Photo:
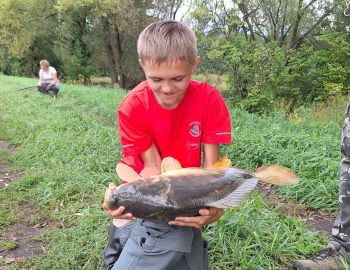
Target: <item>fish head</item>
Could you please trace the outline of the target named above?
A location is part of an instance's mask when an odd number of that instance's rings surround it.
[[[108,188],[107,188],[105,192],[103,204],[102,206],[105,211],[109,210],[116,209],[115,206],[118,205],[117,200],[117,196],[114,195],[114,191],[117,190],[117,186],[115,184],[111,183]]]

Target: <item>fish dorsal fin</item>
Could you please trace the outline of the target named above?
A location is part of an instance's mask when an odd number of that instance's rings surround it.
[[[231,160],[229,159],[228,159],[227,155],[225,155],[219,159],[212,167],[212,169],[217,169],[230,168],[232,164]]]
[[[168,172],[177,170],[182,168],[182,167],[179,161],[176,159],[172,157],[166,157],[162,159],[161,166],[161,173],[168,173]]]
[[[175,176],[188,175],[192,173],[193,174],[199,175],[202,174],[206,174],[208,173],[208,169],[198,168],[183,168],[179,169],[173,170],[163,173],[162,175],[168,176],[167,175],[171,176]]]
[[[196,169],[196,173],[200,173],[200,168],[183,168],[178,160],[172,157],[164,157],[161,163],[161,173],[167,175],[179,175],[186,174],[191,172],[191,170]],[[230,168],[231,166],[231,161],[232,160],[228,159],[227,155],[225,155],[217,161],[210,169],[216,170],[219,169]],[[207,172],[208,169],[202,169],[203,172]]]
[[[206,206],[215,207],[224,209],[229,208],[233,208],[239,205],[246,196],[254,189],[258,182],[258,179],[254,177],[246,180],[238,187],[233,191],[229,194],[220,200],[214,201],[208,204],[206,204]]]
[[[116,168],[117,173],[119,178],[127,182],[131,182],[137,180],[141,178],[140,175],[135,172],[132,168],[127,165],[123,163],[119,163]]]

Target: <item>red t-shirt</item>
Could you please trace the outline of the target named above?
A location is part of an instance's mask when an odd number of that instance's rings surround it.
[[[134,88],[123,100],[118,110],[118,114],[120,138],[124,156],[120,161],[132,167],[139,174],[143,168],[143,162],[140,154],[144,152],[154,143],[160,154],[161,158],[171,156],[178,160],[183,167],[199,167],[201,159],[201,143],[214,144],[227,144],[231,143],[231,129],[230,116],[225,103],[220,93],[214,88],[208,84],[203,82],[190,81],[187,91],[183,99],[175,109],[168,110],[160,106],[155,98],[146,80]]]

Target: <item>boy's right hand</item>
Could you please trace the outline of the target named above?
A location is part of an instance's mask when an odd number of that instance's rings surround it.
[[[103,208],[108,215],[116,219],[124,219],[133,220],[134,218],[132,214],[130,213],[125,213],[124,215],[125,207],[122,206],[115,210],[109,209],[107,205],[105,204],[104,203]],[[109,184],[109,186],[106,191],[106,194],[112,192],[118,188],[115,184]]]

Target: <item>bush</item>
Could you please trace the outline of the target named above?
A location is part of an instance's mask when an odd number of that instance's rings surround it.
[[[331,32],[327,32],[318,36],[313,44],[306,44],[298,50],[290,52],[290,59],[291,73],[293,78],[292,83],[298,90],[294,96],[298,104],[302,104],[327,100],[334,97],[347,95],[350,90],[350,53],[349,38],[345,33]]]
[[[221,61],[222,67],[226,74],[228,79],[229,94],[229,98],[233,99],[234,103],[250,112],[263,112],[273,110],[276,98],[282,98],[287,97],[295,90],[290,87],[291,76],[289,73],[289,69],[285,64],[285,52],[273,42],[265,44],[259,42],[253,43],[247,43],[243,37],[237,36],[229,42],[220,39],[212,43],[215,49],[208,53],[207,57],[213,61]]]

